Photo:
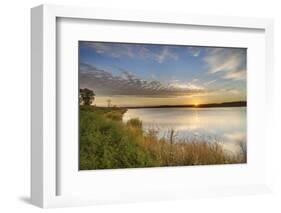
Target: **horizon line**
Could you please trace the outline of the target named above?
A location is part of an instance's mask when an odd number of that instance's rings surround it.
[[[245,100],[241,101],[237,101],[223,102],[217,102],[201,104],[179,104],[173,105],[169,104],[155,105],[145,105],[139,106],[141,105],[129,106],[119,106],[113,105],[109,107],[123,108],[162,108],[183,107],[187,107],[191,108],[192,107],[196,108],[209,107],[238,107],[247,106],[247,101]],[[97,107],[107,107],[109,106],[100,106],[94,105]]]

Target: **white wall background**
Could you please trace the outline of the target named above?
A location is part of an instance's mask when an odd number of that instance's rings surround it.
[[[1,166],[0,183],[0,212],[37,212],[41,210],[29,204],[30,172],[30,69],[30,8],[43,3],[70,4],[74,5],[106,7],[116,8],[148,10],[167,12],[182,12],[194,14],[208,14],[257,17],[269,17],[275,19],[275,89],[274,93],[275,99],[275,134],[272,142],[274,151],[273,156],[275,185],[273,194],[269,195],[195,199],[180,201],[115,205],[46,210],[53,212],[60,212],[64,211],[73,212],[79,211],[88,212],[182,212],[251,212],[281,212],[281,167],[279,163],[281,159],[280,151],[281,147],[280,133],[281,127],[279,120],[281,119],[281,76],[280,72],[281,64],[278,59],[281,55],[281,3],[277,0],[228,0],[198,0],[194,1],[182,0],[138,0],[82,0],[78,1],[70,0],[43,1],[35,0],[7,0],[1,2],[0,13],[1,18],[0,47],[0,92],[1,96],[0,113],[0,162]]]

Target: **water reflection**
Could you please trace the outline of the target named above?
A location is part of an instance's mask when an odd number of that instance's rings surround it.
[[[125,122],[132,118],[139,118],[143,123],[143,127],[145,131],[152,128],[159,130],[159,137],[165,137],[165,135],[169,130],[173,129],[177,131],[177,137],[180,139],[187,139],[191,140],[197,137],[199,137],[209,141],[218,141],[224,144],[224,148],[234,151],[237,147],[237,142],[242,143],[240,142],[246,143],[246,107],[235,107],[231,108],[158,108],[136,109],[129,109],[125,114],[123,118]]]

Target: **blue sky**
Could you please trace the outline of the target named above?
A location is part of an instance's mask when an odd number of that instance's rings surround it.
[[[205,47],[183,46],[149,44],[132,44],[79,41],[79,56],[80,88],[86,87],[94,90],[96,94],[96,105],[105,105],[106,99],[110,98],[118,105],[126,106],[131,105],[179,104],[191,104],[196,102],[203,103],[246,100],[246,49],[232,48],[221,48]]]

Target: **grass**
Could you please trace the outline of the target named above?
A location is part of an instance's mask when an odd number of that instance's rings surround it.
[[[153,129],[143,132],[142,123],[138,118],[134,118],[125,123],[121,122],[126,109],[114,108],[104,108],[89,106],[80,106],[80,131],[79,166],[80,170],[106,169],[123,168],[138,168],[149,167],[172,166],[201,165],[220,164],[237,163],[241,163],[247,159],[243,156],[230,156],[225,153],[219,143],[209,143],[205,141],[199,141],[175,140],[176,136],[176,132],[172,129],[169,133],[169,138],[157,138],[157,130]]]

